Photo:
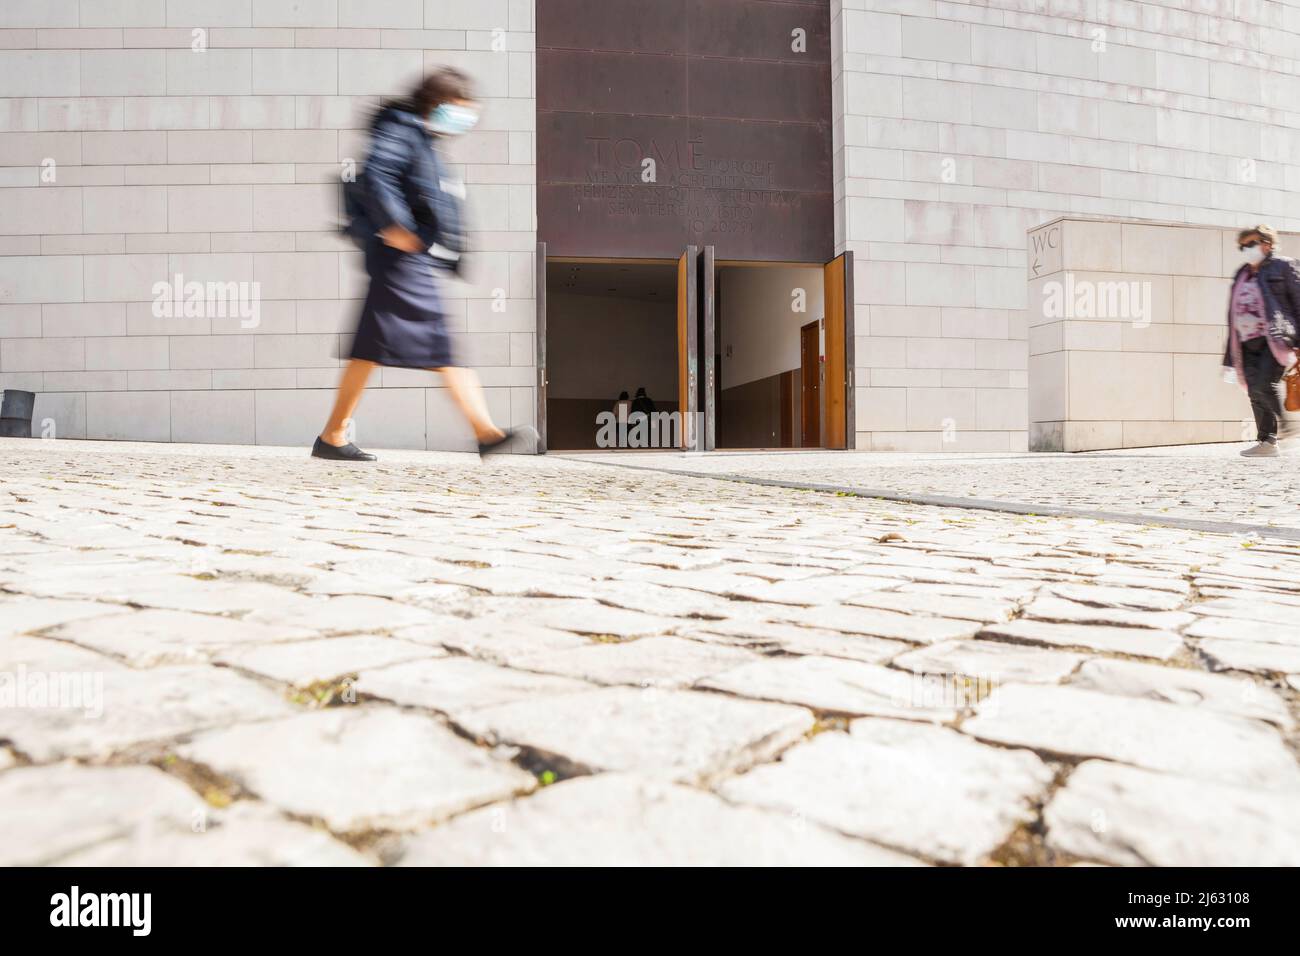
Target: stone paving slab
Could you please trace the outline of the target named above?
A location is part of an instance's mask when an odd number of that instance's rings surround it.
[[[239,670],[250,672],[287,684],[301,686],[353,676],[359,673],[416,660],[444,656],[442,649],[380,635],[359,635],[234,647],[219,652],[213,657],[216,663]]]
[[[1183,649],[1183,641],[1177,633],[1141,627],[1126,627],[1061,623],[1021,619],[988,626],[979,633],[981,637],[1033,644],[1107,652],[1166,661],[1170,660]]]
[[[1148,587],[1144,579],[1136,578],[1137,583],[1124,586],[1088,584],[1052,583],[1044,589],[1048,594],[1072,602],[1098,607],[1155,611],[1175,611],[1185,603],[1187,591]],[[1197,609],[1204,613],[1204,604]]]
[[[179,780],[148,766],[87,767],[69,763],[55,763],[42,766],[21,766],[6,770],[0,777],[0,866],[33,865],[57,861],[78,851],[133,835],[148,826],[190,827],[195,819],[202,819],[206,811],[204,802]]]
[[[1300,648],[1274,643],[1234,640],[1202,640],[1196,645],[1200,653],[1216,670],[1235,670],[1266,674],[1300,672]]]
[[[1092,759],[1079,766],[1044,811],[1049,846],[1084,859],[1129,866],[1300,866],[1300,817],[1296,812],[1298,794],[1228,786],[1210,781],[1167,775]]]
[[[893,666],[924,674],[952,675],[993,683],[1021,682],[1042,683],[1056,683],[1071,674],[1086,657],[1079,654],[989,640],[961,640],[932,645],[902,654],[893,659]]]
[[[82,619],[48,629],[43,633],[48,637],[79,645],[123,660],[135,667],[148,667],[163,664],[181,665],[205,662],[226,648],[238,645],[260,646],[282,641],[310,637],[314,633],[306,628],[289,625],[272,626],[217,615],[158,609],[148,609],[128,613]]]
[[[290,602],[288,606],[278,602],[256,610],[247,615],[245,620],[251,623],[309,628],[320,634],[341,634],[371,631],[388,631],[433,620],[434,613],[417,607],[367,595],[344,595],[335,597]]]
[[[1069,681],[1071,686],[1126,696],[1170,702],[1267,722],[1287,730],[1296,726],[1282,697],[1260,681],[1250,677],[1207,674],[1187,668],[1171,668],[1124,660],[1096,659],[1086,662]]]
[[[567,694],[595,689],[594,685],[566,677],[528,672],[463,657],[450,657],[439,659],[424,659],[396,665],[363,670],[355,683],[357,693],[459,717],[471,710],[524,700],[539,699],[546,695]]]
[[[980,629],[978,622],[900,613],[841,604],[821,607],[813,618],[820,626],[850,634],[921,643],[934,643],[957,638],[974,636]],[[810,620],[810,615],[805,612],[780,612],[773,620],[797,624]]]
[[[124,670],[125,665],[105,655],[67,642],[40,637],[17,636],[0,639],[0,668],[4,673],[14,675],[15,683],[20,668],[45,674],[94,674],[110,670]]]
[[[222,812],[213,812],[186,827],[162,826],[142,827],[128,835],[106,840],[58,859],[59,865],[83,867],[198,866],[210,867],[233,866],[369,866],[375,863],[322,829],[292,821],[262,805],[241,800]]]
[[[1192,638],[1205,638],[1277,644],[1300,649],[1300,628],[1291,623],[1283,624],[1269,624],[1253,619],[1235,619],[1219,616],[1222,609],[1216,609],[1215,616],[1201,618],[1184,630],[1185,636]]]
[[[600,684],[627,684],[645,687],[682,687],[756,660],[756,655],[744,649],[663,635],[616,643],[591,643],[572,649],[548,651],[518,659],[513,665],[522,669],[559,674]]]
[[[1131,627],[1138,627],[1156,630],[1175,630],[1192,622],[1194,618],[1191,614],[1179,611],[1136,610],[1129,607],[1086,603],[1062,598],[1050,593],[1041,594],[1023,610],[1024,618],[1059,623]]]
[[[867,595],[854,595],[844,602],[855,606],[944,618],[991,623],[1009,620],[1017,612],[1017,606],[1014,602],[988,597],[974,597],[938,594],[929,594],[922,599],[910,593],[877,592]]]
[[[907,642],[857,635],[846,635],[841,632],[789,623],[741,620],[705,622],[679,629],[679,633],[709,641],[723,641],[763,653],[784,653],[797,656],[806,655],[837,657],[874,663],[886,661],[911,647]]]
[[[457,720],[467,730],[489,740],[527,747],[586,771],[627,770],[671,781],[696,783],[741,770],[770,758],[811,730],[815,721],[807,710],[775,703],[738,700],[724,695],[690,691],[614,687],[588,693],[529,698],[517,702],[470,711]]]
[[[19,819],[37,818],[70,841],[51,839],[36,860],[251,864],[380,863],[380,855],[350,845],[405,848],[409,862],[428,850],[480,862],[1232,862],[1289,858],[1291,826],[1279,820],[1275,806],[1300,792],[1300,545],[1274,538],[1133,523],[922,506],[625,468],[601,461],[386,451],[367,469],[331,466],[287,449],[0,440],[0,789]],[[1173,470],[1161,461],[1090,464],[1088,456],[1013,460],[1008,489],[1033,488],[1043,497],[1141,507],[1159,487],[1175,488]],[[207,821],[196,833],[185,813],[105,811],[47,798],[66,756],[86,761],[77,779],[143,800],[150,792],[189,795]],[[1209,454],[1177,457],[1177,480],[1192,504],[1216,521],[1236,520],[1253,506],[1219,502],[1238,479],[1265,473]],[[1209,826],[1191,802],[1196,786],[1222,787],[1241,845],[1186,834]],[[871,459],[867,464],[927,470],[926,482],[977,483],[984,459]],[[831,476],[858,458],[823,454],[804,459]],[[1103,841],[1081,829],[1101,806],[1114,828]],[[787,807],[826,778],[813,811]],[[84,772],[131,769],[144,777],[82,778]],[[50,690],[91,690],[89,700],[49,699]],[[507,820],[505,832],[476,843],[474,833]],[[220,811],[209,801],[211,786],[235,801]],[[741,833],[774,833],[759,846],[742,843]],[[950,784],[926,793],[929,769]],[[727,457],[694,456],[690,462],[713,468]],[[792,458],[758,458],[780,472]]]
[[[630,639],[672,632],[679,623],[670,617],[601,604],[594,601],[580,601],[539,599],[499,603],[491,609],[490,616],[500,619],[521,616],[538,625],[590,637]]]
[[[985,746],[952,730],[899,721],[867,719],[853,721],[849,733],[824,733],[784,754],[778,762],[759,767],[722,785],[719,792],[729,800],[773,808],[938,861],[971,864],[984,859],[1006,840],[1014,827],[1033,820],[1031,801],[1044,792],[1052,779],[1052,772],[1033,752]]]
[[[1300,643],[1300,610],[1291,605],[1238,599],[1219,598],[1202,602],[1197,607],[1198,614],[1208,615],[1212,617],[1230,619],[1230,623],[1242,624],[1253,622],[1268,626],[1256,627],[1257,631],[1274,635],[1287,634],[1287,643]]]
[[[1300,792],[1300,768],[1277,732],[1261,722],[1170,703],[1073,688],[1012,684],[997,688],[990,696],[976,705],[976,716],[962,723],[962,731],[984,740],[1075,757],[1103,757],[1143,767],[1239,785]]]
[[[0,601],[0,637],[28,634],[76,620],[130,612],[130,608],[90,601],[8,599]]]
[[[277,717],[290,712],[291,707],[281,695],[260,684],[229,671],[211,667],[161,667],[144,670],[112,669],[79,675],[82,697],[67,696],[54,705],[0,708],[0,737],[35,761],[45,762],[73,756],[103,758],[125,748],[168,741],[203,729]]]
[[[281,612],[292,612],[295,627],[302,627],[311,600],[295,593],[285,594],[283,589],[257,582],[237,581],[226,582],[207,580],[208,571],[200,563],[192,574],[168,575],[152,575],[144,581],[117,581],[118,592],[133,604],[143,607],[244,617],[250,612],[269,605]]]
[[[829,657],[801,656],[769,658],[742,665],[701,681],[698,686],[740,696],[802,705],[829,715],[866,715],[908,717],[913,719],[946,722],[956,718],[958,710],[936,684],[919,675],[866,663]]]
[[[539,626],[523,621],[506,623],[489,619],[468,619],[448,616],[435,623],[400,629],[392,636],[405,641],[435,645],[441,648],[496,664],[509,666],[519,660],[542,654],[590,646],[589,638],[566,631]]]
[[[334,708],[257,725],[225,728],[205,733],[178,749],[182,756],[230,778],[255,795],[295,815],[319,819],[336,832],[358,832],[376,829],[407,829],[534,788],[534,777],[472,745],[429,717],[386,709]]]
[[[728,804],[705,791],[622,773],[605,773],[558,783],[527,799],[476,811],[409,841],[400,866],[494,865],[555,866],[625,866],[634,861],[641,866],[915,866],[919,861],[864,841],[852,839],[790,815]]]

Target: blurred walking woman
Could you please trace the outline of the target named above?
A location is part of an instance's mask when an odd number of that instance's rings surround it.
[[[376,365],[433,370],[441,373],[452,398],[476,435],[480,454],[505,449],[513,432],[496,427],[491,418],[475,372],[457,365],[440,297],[437,269],[459,271],[464,244],[461,189],[452,184],[439,149],[439,139],[468,132],[477,122],[478,112],[467,76],[448,67],[428,75],[406,99],[382,106],[372,125],[370,150],[348,231],[363,245],[370,283],[348,365],[340,382],[332,414],[313,446],[312,456],[334,460],[371,461],[376,459],[350,442],[345,432]],[[452,255],[453,259],[436,258],[431,249]]]
[[[1234,379],[1246,390],[1251,403],[1257,430],[1257,444],[1240,452],[1245,457],[1274,457],[1278,455],[1278,437],[1282,411],[1277,385],[1285,369],[1296,360],[1297,328],[1300,324],[1300,267],[1294,259],[1274,254],[1277,234],[1269,225],[1259,225],[1238,233],[1238,245],[1245,261],[1235,274],[1231,288],[1227,318],[1228,334],[1223,363],[1230,381]]]

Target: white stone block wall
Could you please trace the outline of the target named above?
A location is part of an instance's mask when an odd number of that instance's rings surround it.
[[[363,158],[369,114],[381,97],[405,93],[423,71],[445,63],[474,75],[485,107],[480,128],[453,145],[452,157],[468,186],[474,255],[468,282],[449,283],[444,304],[467,363],[477,367],[498,422],[531,425],[535,419],[535,177],[534,0],[0,0],[0,387],[37,391],[36,431],[68,437],[305,445],[311,441],[328,411],[366,287],[359,253],[337,235],[339,177],[347,160]],[[373,447],[466,448],[473,444],[433,373],[386,369],[377,373],[356,417],[356,441]],[[260,284],[260,323],[252,329],[234,317],[158,318],[152,286],[179,273],[186,281]]]
[[[1254,441],[1256,430],[1248,399],[1240,386],[1223,381],[1226,316],[1231,279],[1243,262],[1235,240],[1239,230],[1130,221],[1064,219],[1042,225],[1029,234],[1029,444],[1034,451],[1076,451],[1200,443]],[[1278,252],[1293,257],[1300,253],[1300,234],[1280,233]]]
[[[992,0],[962,3],[939,0],[832,0],[836,246],[855,251],[857,447],[923,450],[1021,450],[1027,446],[1028,331],[1025,233],[1033,227],[1066,214],[1236,227],[1263,221],[1285,230],[1300,227],[1300,4],[1267,0]]]

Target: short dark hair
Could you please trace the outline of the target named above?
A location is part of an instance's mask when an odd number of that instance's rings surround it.
[[[472,80],[463,72],[453,67],[440,67],[423,78],[411,95],[412,102],[423,112],[429,112],[444,103],[456,100],[473,100]]]
[[[1260,224],[1253,227],[1243,230],[1238,233],[1237,241],[1239,245],[1244,242],[1251,236],[1257,235],[1260,239],[1267,242],[1271,245],[1276,246],[1277,242],[1277,233],[1275,229],[1269,225],[1264,224]]]
[[[405,98],[387,101],[381,104],[379,114],[388,108],[395,108],[425,116],[444,103],[457,100],[473,100],[473,84],[468,75],[453,67],[440,67],[425,75]]]

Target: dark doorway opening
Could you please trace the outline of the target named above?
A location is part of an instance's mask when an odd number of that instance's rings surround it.
[[[602,448],[673,447],[677,438],[666,429],[637,431],[634,413],[647,410],[664,417],[678,411],[679,379],[678,313],[679,307],[678,264],[671,260],[548,259],[546,266],[545,289],[546,418],[547,446],[554,450],[590,450]]]

